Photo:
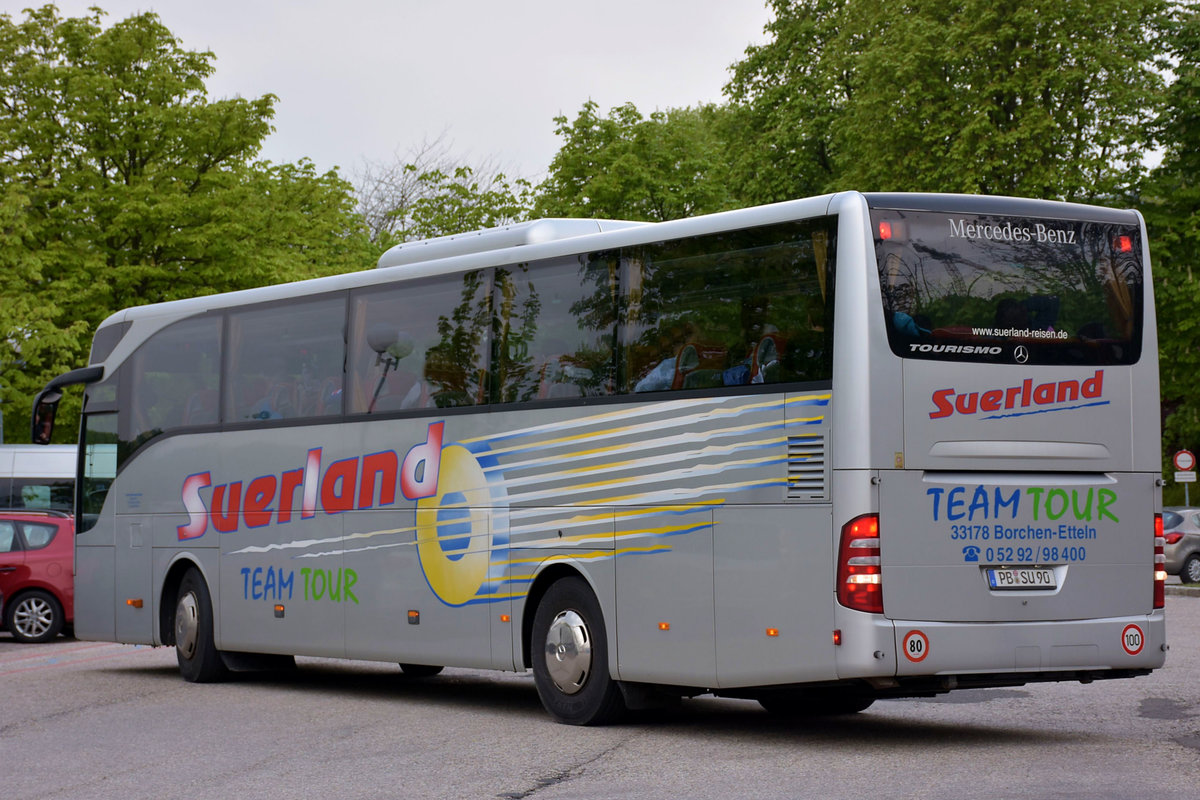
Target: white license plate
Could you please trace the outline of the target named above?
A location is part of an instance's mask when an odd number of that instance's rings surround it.
[[[993,589],[1017,589],[1021,590],[1038,589],[1057,589],[1054,569],[1046,568],[990,568],[986,570],[989,585]]]

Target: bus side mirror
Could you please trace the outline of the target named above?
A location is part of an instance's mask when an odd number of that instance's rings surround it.
[[[94,383],[102,379],[104,375],[104,366],[97,365],[77,369],[58,376],[50,381],[36,397],[33,405],[31,439],[33,443],[44,445],[50,443],[58,404],[62,400],[62,388],[70,385]]]
[[[43,445],[50,444],[58,405],[62,398],[62,393],[57,389],[46,389],[39,393],[34,401],[31,436],[33,443]]]

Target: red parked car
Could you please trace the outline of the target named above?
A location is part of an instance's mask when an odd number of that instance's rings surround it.
[[[74,520],[64,512],[22,510],[0,511],[0,621],[18,642],[48,642],[73,622],[73,594]]]

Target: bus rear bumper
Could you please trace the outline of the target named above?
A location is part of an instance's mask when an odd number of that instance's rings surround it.
[[[1148,615],[1068,621],[960,623],[889,619],[855,614],[856,632],[837,653],[839,679],[865,679],[877,689],[886,689],[892,676],[900,683],[912,684],[911,678],[957,676],[957,686],[1003,685],[1042,680],[1086,680],[1143,673],[1164,666],[1167,649],[1164,613],[1160,609]],[[881,651],[886,643],[892,651],[886,659]],[[869,647],[852,647],[854,641],[865,643]]]
[[[1163,666],[1167,650],[1164,615],[1161,610],[1148,615],[1087,620],[1003,623],[947,623],[895,620],[884,622],[894,629],[897,677],[920,676],[1019,673],[1093,673],[1111,670],[1151,670]],[[1044,679],[1055,680],[1055,675],[1046,675]]]

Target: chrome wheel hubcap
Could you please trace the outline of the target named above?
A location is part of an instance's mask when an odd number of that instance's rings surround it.
[[[175,636],[176,645],[179,653],[186,659],[192,658],[196,651],[198,636],[198,603],[194,593],[189,592],[180,598],[176,609]]]
[[[545,646],[545,657],[549,675],[556,687],[565,694],[572,695],[582,690],[592,669],[592,645],[590,633],[583,618],[573,610],[559,612],[550,625]]]

